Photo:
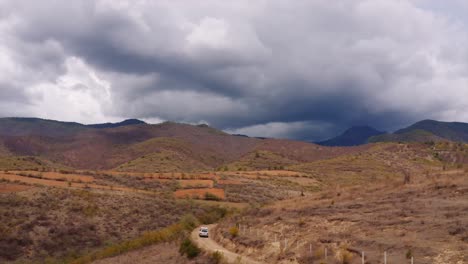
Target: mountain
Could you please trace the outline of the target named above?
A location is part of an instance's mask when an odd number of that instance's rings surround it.
[[[86,125],[75,122],[66,122],[51,120],[36,118],[26,118],[12,117],[10,118],[0,118],[0,135],[7,136],[35,136],[58,137],[68,136],[92,129],[96,129],[113,128],[125,126],[146,124],[145,122],[137,119],[130,119],[117,123],[109,123]]]
[[[0,118],[0,135],[7,136],[46,136],[57,137],[74,134],[78,132],[83,131],[89,129],[85,125],[74,122],[63,122],[59,121],[42,119],[38,118],[18,118],[14,117],[12,118]]]
[[[95,124],[87,125],[87,127],[102,129],[103,128],[114,128],[124,126],[132,125],[136,125],[147,124],[146,122],[136,119],[128,119],[118,123],[109,123]]]
[[[396,131],[395,134],[402,134],[414,130],[418,129],[426,131],[431,133],[437,136],[451,141],[455,141],[468,142],[468,123],[454,122],[444,122],[432,120],[423,120],[412,125],[406,128]]]
[[[371,142],[387,142],[391,141],[396,142],[416,142],[439,141],[444,141],[444,140],[460,142],[468,142],[468,123],[454,122],[444,122],[432,120],[423,120],[403,129],[397,131],[392,134],[388,134],[374,137],[368,140]]]
[[[143,172],[150,171],[193,171],[209,170],[227,167],[240,170],[260,168],[269,168],[280,167],[303,162],[311,162],[318,159],[335,157],[344,154],[360,151],[368,146],[352,148],[329,148],[310,143],[297,141],[276,139],[262,139],[230,135],[220,130],[204,125],[193,125],[169,122],[154,125],[146,124],[137,121],[125,122],[123,124],[139,124],[104,128],[96,128],[80,124],[38,119],[0,119],[0,156],[32,156],[71,168],[91,170],[113,170]]]
[[[397,133],[389,134],[385,134],[374,136],[369,138],[368,143],[384,142],[420,142],[420,143],[433,141],[434,142],[445,141],[446,139],[437,136],[427,131],[419,129],[412,130],[396,134]]]
[[[369,138],[375,136],[380,135],[385,133],[368,126],[354,126],[345,131],[344,133],[338,136],[324,141],[316,143],[324,146],[355,146],[359,145],[366,144]]]

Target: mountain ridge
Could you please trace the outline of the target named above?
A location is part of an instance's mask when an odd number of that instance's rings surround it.
[[[468,123],[458,122],[446,122],[427,119],[415,123],[405,128],[393,132],[395,133],[376,136],[369,139],[369,143],[376,142],[416,142],[439,141],[443,141],[468,142]]]
[[[366,144],[370,137],[380,135],[385,133],[374,128],[366,125],[364,126],[354,126],[348,129],[341,134],[337,136],[321,142],[316,143],[323,146],[355,146],[359,145]]]

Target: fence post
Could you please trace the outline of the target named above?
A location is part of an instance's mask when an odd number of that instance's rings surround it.
[[[411,260],[411,264],[414,264],[414,260],[412,255]]]
[[[327,249],[325,246],[325,259],[327,262],[328,254]]]
[[[387,264],[387,253],[385,250],[384,255],[384,264]]]
[[[365,264],[365,254],[363,250],[362,253],[362,264]]]

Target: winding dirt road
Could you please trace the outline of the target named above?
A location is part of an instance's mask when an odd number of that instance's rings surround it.
[[[198,236],[199,226],[191,234],[192,241],[194,241],[199,247],[205,251],[210,252],[214,252],[218,251],[223,254],[224,258],[230,263],[249,264],[262,264],[262,262],[255,261],[247,257],[242,256],[236,253],[230,251],[226,249],[213,240],[211,237],[207,238],[201,238]],[[214,224],[212,225],[207,225],[210,231],[217,226]]]

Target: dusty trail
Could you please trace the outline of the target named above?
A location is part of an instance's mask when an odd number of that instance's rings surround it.
[[[199,228],[196,228],[191,235],[192,240],[202,249],[208,252],[213,252],[218,251],[223,254],[224,258],[230,263],[254,264],[260,264],[264,262],[255,261],[247,257],[242,256],[236,253],[230,251],[226,249],[213,240],[211,237],[207,238],[199,238],[198,233]],[[212,231],[216,224],[206,226]]]

